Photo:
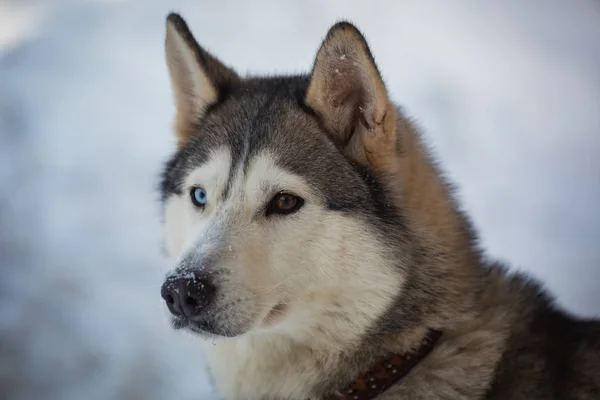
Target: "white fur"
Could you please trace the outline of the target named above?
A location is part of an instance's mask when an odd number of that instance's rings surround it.
[[[369,325],[388,308],[402,283],[402,276],[390,265],[388,251],[367,224],[356,218],[326,209],[319,194],[303,178],[280,168],[269,153],[261,153],[252,159],[246,176],[237,170],[228,199],[223,201],[217,197],[228,178],[231,158],[226,148],[214,152],[207,162],[189,174],[185,181],[184,194],[168,199],[166,209],[166,232],[170,252],[175,256],[180,252],[196,251],[202,247],[203,230],[217,225],[226,231],[223,238],[231,252],[215,269],[227,269],[230,277],[220,288],[228,299],[250,294],[245,300],[221,317],[232,319],[227,323],[238,324],[235,315],[253,316],[242,335],[229,339],[204,340],[208,360],[219,391],[228,399],[246,399],[277,395],[283,398],[304,396],[309,388],[317,383],[323,363],[335,363],[340,350],[356,343]],[[258,212],[279,191],[291,192],[305,199],[305,206],[293,215],[266,217]],[[201,213],[191,206],[187,187],[200,185],[208,191],[207,209]],[[265,323],[265,318],[277,304],[285,304],[285,315],[272,323]]]

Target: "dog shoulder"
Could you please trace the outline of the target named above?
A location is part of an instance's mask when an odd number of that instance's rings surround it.
[[[503,311],[506,315],[508,331],[505,350],[495,372],[495,378],[486,398],[493,399],[518,398],[560,398],[595,399],[600,398],[600,320],[585,320],[567,313],[560,309],[541,284],[530,277],[520,273],[509,273],[502,267],[495,266],[488,270],[487,279],[503,288],[495,292],[503,306]]]

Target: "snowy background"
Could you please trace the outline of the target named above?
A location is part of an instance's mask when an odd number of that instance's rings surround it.
[[[415,1],[322,1],[270,2],[122,0],[74,0],[70,1],[0,0],[0,365],[0,399],[210,399],[211,388],[197,344],[189,335],[171,332],[158,292],[164,272],[169,266],[162,253],[160,210],[155,186],[161,164],[175,147],[170,128],[174,110],[163,55],[165,15],[173,9],[183,14],[201,43],[243,73],[306,72],[327,28],[339,18],[350,18],[364,31],[392,93],[425,128],[449,175],[460,185],[460,196],[479,229],[490,254],[504,259],[544,280],[565,308],[585,316],[600,315],[600,19],[600,3],[593,0]]]

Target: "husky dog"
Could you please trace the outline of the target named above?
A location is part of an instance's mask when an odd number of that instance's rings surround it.
[[[469,219],[462,213],[415,126],[391,100],[363,35],[350,23],[340,22],[331,27],[319,49],[310,75],[243,78],[200,46],[179,14],[167,17],[166,58],[177,110],[175,132],[179,147],[164,169],[161,186],[168,253],[176,260],[160,291],[176,326],[196,333],[203,344],[217,392],[225,399],[600,399],[600,321],[579,319],[558,309],[539,284],[483,257]]]

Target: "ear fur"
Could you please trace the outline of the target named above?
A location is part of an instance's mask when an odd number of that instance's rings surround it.
[[[379,152],[394,149],[396,117],[395,109],[389,100],[385,86],[372,56],[366,40],[357,28],[348,22],[339,22],[330,29],[316,56],[305,101],[319,116],[337,144],[351,156],[359,161],[371,164],[370,159],[380,156]]]
[[[201,47],[196,41],[183,18],[177,14],[171,13],[167,18],[165,52],[168,69],[177,109],[177,113],[175,130],[178,141],[180,147],[195,135],[195,129],[199,120],[203,117],[209,107],[219,102],[240,79],[236,73]]]

